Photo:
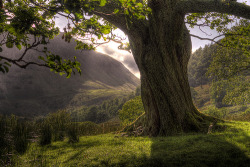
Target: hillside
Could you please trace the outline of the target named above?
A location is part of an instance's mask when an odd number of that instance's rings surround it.
[[[54,39],[51,40],[48,49],[64,58],[73,58],[74,55],[81,64],[82,75],[77,74],[68,79],[64,76],[58,75],[46,68],[34,66],[30,66],[26,69],[21,69],[13,65],[8,74],[4,74],[0,73],[0,113],[5,114],[11,114],[11,113],[22,116],[34,116],[43,115],[49,112],[55,111],[59,109],[93,105],[95,104],[99,104],[104,100],[110,99],[121,96],[127,95],[133,91],[139,85],[140,81],[127,69],[119,62],[106,55],[91,51],[79,51],[74,48],[76,44],[73,40],[70,44],[61,39],[61,34]],[[15,49],[4,49],[4,54],[11,57],[22,53],[19,50]],[[35,58],[42,54],[36,51],[28,51],[26,59],[36,60]]]

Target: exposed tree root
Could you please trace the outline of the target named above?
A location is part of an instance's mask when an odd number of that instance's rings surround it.
[[[143,114],[142,114],[134,121],[129,125],[123,128],[120,132],[120,133],[124,132],[128,134],[126,135],[141,136],[148,135],[147,131],[146,120],[146,116],[144,112]]]
[[[186,119],[186,121],[184,125],[183,126],[183,130],[181,133],[197,132],[198,133],[211,133],[211,129],[214,128],[218,121],[219,122],[223,122],[225,121],[211,116],[205,115],[197,110],[191,115],[193,116],[189,116],[188,115],[189,119]],[[140,116],[133,122],[129,125],[123,128],[120,132],[120,133],[130,136],[151,136],[151,134],[149,134],[146,117],[146,114],[144,113]],[[164,135],[158,134],[162,136]],[[175,135],[177,134],[173,134],[171,135]]]

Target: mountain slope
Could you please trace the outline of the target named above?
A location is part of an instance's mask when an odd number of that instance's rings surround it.
[[[48,49],[64,58],[73,58],[74,55],[81,64],[82,75],[77,74],[68,79],[64,76],[58,75],[46,68],[34,66],[30,66],[26,69],[21,69],[13,65],[8,74],[0,74],[0,113],[8,114],[12,113],[25,116],[35,116],[65,108],[87,105],[99,104],[104,100],[116,97],[127,95],[137,87],[140,81],[127,69],[119,62],[106,55],[91,51],[79,51],[74,48],[76,44],[75,42],[67,43],[62,40],[60,35],[51,40]],[[7,55],[11,57],[22,54],[18,49],[6,49],[5,47],[3,54]],[[36,51],[29,51],[26,57],[27,60],[36,60],[37,57],[42,54]]]

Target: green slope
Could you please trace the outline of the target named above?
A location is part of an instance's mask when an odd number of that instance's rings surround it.
[[[91,51],[75,51],[75,42],[73,41],[69,44],[62,40],[60,35],[52,40],[48,46],[48,49],[64,58],[72,58],[76,56],[78,61],[81,63],[82,75],[77,74],[68,79],[64,76],[60,76],[52,72],[48,69],[34,66],[30,66],[26,69],[21,69],[13,65],[8,74],[0,74],[0,113],[5,114],[14,114],[22,116],[34,116],[43,115],[60,109],[101,104],[103,100],[107,100],[116,97],[124,96],[130,94],[139,85],[140,81],[127,69],[119,62],[106,55]],[[41,53],[32,50],[27,53],[26,60],[35,60]],[[2,54],[6,54],[10,57],[14,57],[22,53],[16,49],[3,49],[8,51]]]

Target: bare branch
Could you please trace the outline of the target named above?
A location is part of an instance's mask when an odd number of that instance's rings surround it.
[[[26,55],[27,51],[35,47],[36,47],[42,43],[39,41],[37,42],[35,35],[34,37],[34,41],[31,46],[27,47],[27,45],[25,50],[18,60],[19,61],[21,61],[24,57]]]
[[[202,30],[200,25],[199,27],[200,31],[207,35],[207,36],[211,36],[212,34],[211,33],[209,34]]]
[[[206,40],[211,41],[221,46],[223,46],[223,45],[214,39],[224,36],[225,34],[214,37],[213,39],[209,38],[204,38],[196,35],[190,34],[191,37],[193,37],[197,38],[201,40]]]

